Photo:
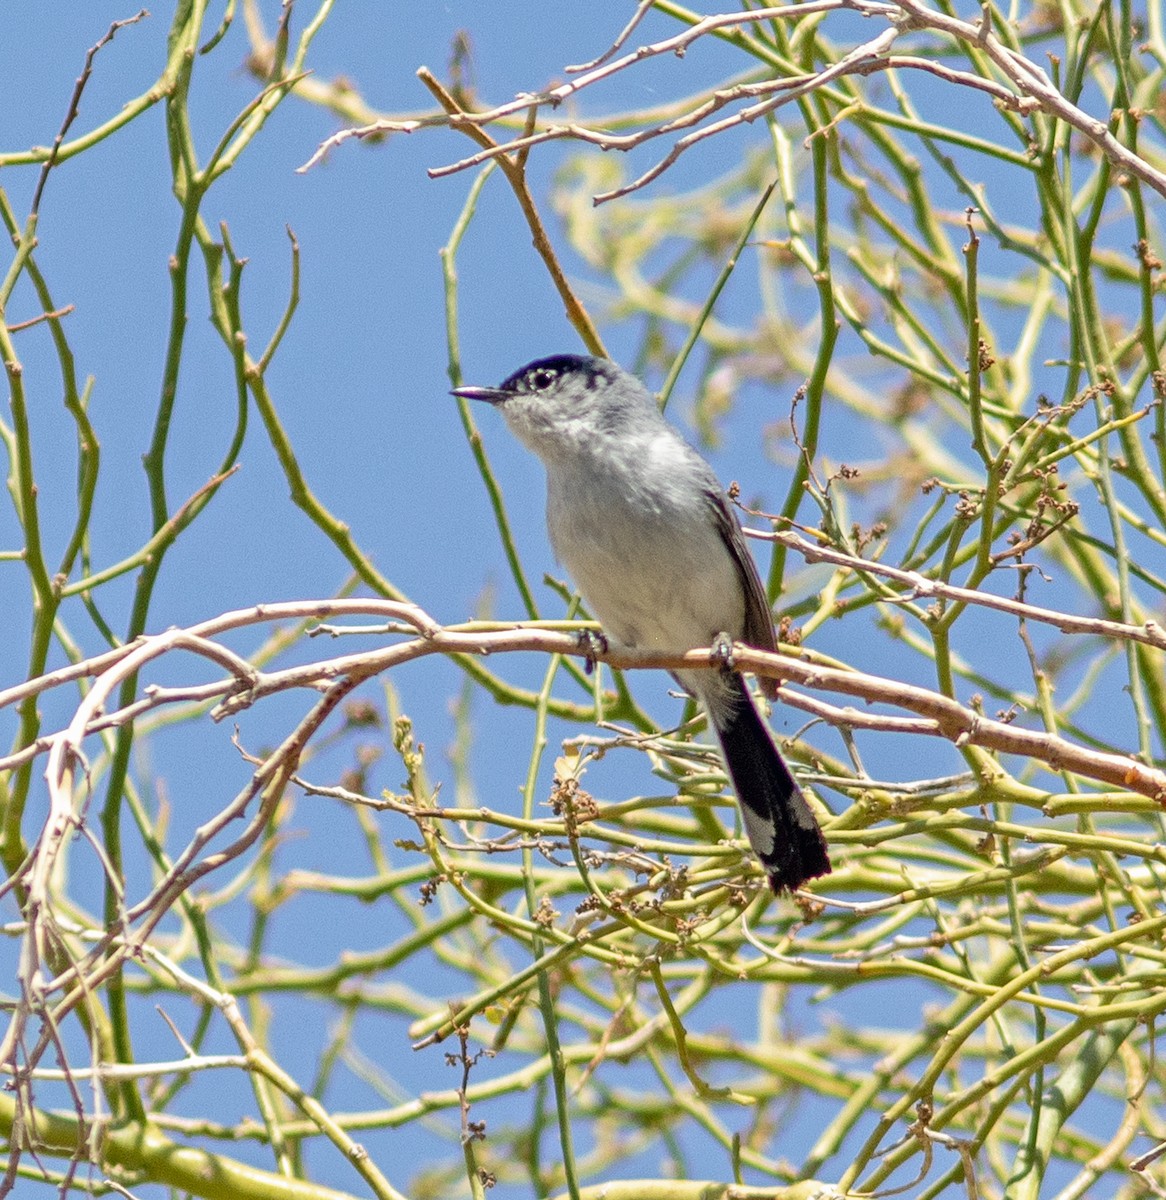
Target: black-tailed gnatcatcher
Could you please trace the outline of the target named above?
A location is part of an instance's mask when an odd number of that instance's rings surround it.
[[[607,360],[564,354],[531,362],[496,387],[460,387],[452,394],[497,405],[513,433],[544,462],[548,483],[547,520],[551,545],[604,630],[625,647],[677,651],[710,645],[724,635],[765,651],[776,647],[768,599],[735,513],[710,466],[664,418],[650,393],[639,380]],[[826,845],[816,819],[781,756],[739,672],[727,669],[676,672],[676,678],[706,709],[740,803],[748,838],[776,893],[831,871]],[[776,696],[776,684],[762,680],[767,695]]]

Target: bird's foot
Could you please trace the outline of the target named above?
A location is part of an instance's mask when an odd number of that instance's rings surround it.
[[[601,632],[589,629],[582,629],[575,635],[580,651],[584,658],[585,664],[585,673],[591,676],[600,655],[606,654],[609,648],[608,640]]]
[[[722,631],[716,634],[712,640],[710,650],[710,658],[713,664],[725,671],[736,671],[736,662],[733,650],[733,641],[727,632]]]

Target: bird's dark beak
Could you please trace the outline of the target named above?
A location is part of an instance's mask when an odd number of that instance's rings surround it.
[[[451,391],[452,395],[465,399],[484,401],[492,404],[496,404],[506,399],[511,394],[496,387],[468,386],[462,386]]]

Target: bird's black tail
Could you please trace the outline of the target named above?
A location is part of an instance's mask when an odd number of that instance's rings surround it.
[[[815,816],[781,756],[748,691],[743,677],[733,674],[723,680],[732,687],[718,693],[716,703],[709,706],[710,718],[741,808],[748,840],[767,873],[774,893],[796,889],[809,880],[831,872],[826,843]]]

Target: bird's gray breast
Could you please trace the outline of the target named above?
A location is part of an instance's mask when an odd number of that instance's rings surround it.
[[[553,548],[606,633],[625,645],[653,649],[682,650],[705,645],[719,632],[741,637],[744,621],[744,591],[738,567],[714,520],[706,489],[719,486],[703,461],[679,438],[667,432],[613,455],[578,457],[548,465],[548,527]]]

